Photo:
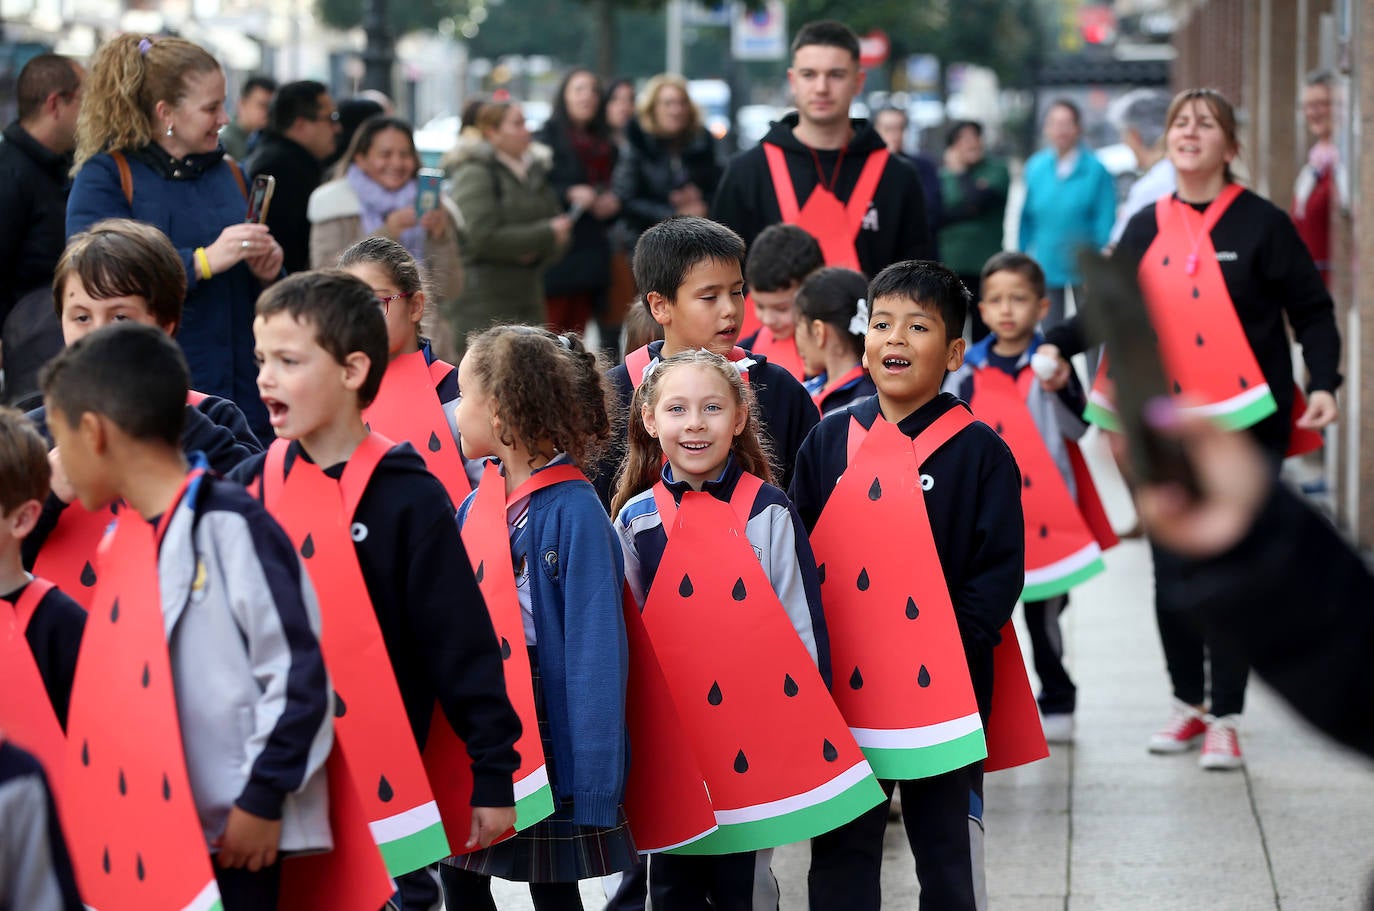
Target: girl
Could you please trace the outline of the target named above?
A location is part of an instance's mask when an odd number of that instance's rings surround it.
[[[796,344],[810,378],[804,383],[823,415],[845,407],[852,402],[876,393],[876,388],[862,364],[864,341],[868,326],[867,281],[862,274],[849,269],[826,267],[810,275],[798,290],[795,300],[797,313]]]
[[[448,859],[441,870],[449,909],[491,908],[490,876],[528,882],[536,910],[582,908],[576,881],[628,870],[638,861],[622,807],[628,754],[625,726],[625,691],[628,663],[622,600],[623,562],[615,535],[595,491],[576,466],[591,463],[611,434],[606,387],[597,359],[578,339],[524,326],[500,326],[471,337],[458,374],[464,393],[457,410],[464,454],[472,459],[491,457],[478,489],[463,504],[458,517],[464,527],[493,518],[483,502],[492,502],[509,535],[509,548],[500,547],[511,566],[528,657],[538,725],[555,806],[552,816],[485,850]]]
[[[481,462],[469,462],[462,457],[456,419],[459,392],[457,367],[436,356],[433,342],[422,332],[427,306],[425,284],[417,261],[403,245],[389,238],[373,235],[345,250],[338,262],[340,268],[370,285],[385,315],[388,333],[389,365],[376,399],[364,412],[364,419],[373,430],[396,441],[409,441],[424,458],[429,469],[445,486],[454,503],[461,503],[481,476]]]
[[[816,568],[808,540],[785,494],[767,482],[774,476],[744,382],[728,360],[703,350],[681,352],[660,362],[636,391],[628,452],[613,501],[630,591],[642,607],[644,624],[698,758],[720,829],[693,845],[693,855],[654,854],[648,867],[651,904],[658,911],[702,908],[750,908],[756,884],[770,889],[767,848],[813,836],[871,807],[881,794],[868,788],[874,780],[826,689],[829,657]],[[790,819],[780,806],[822,792],[836,796],[810,800],[811,820]],[[779,770],[769,760],[815,771],[775,792]],[[766,823],[771,832],[750,831],[742,817]],[[848,775],[854,776],[852,789],[832,787]],[[742,536],[722,533],[733,526]]]

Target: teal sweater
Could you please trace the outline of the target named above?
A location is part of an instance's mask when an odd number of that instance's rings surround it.
[[[1062,287],[1082,283],[1075,263],[1079,247],[1101,250],[1108,242],[1115,217],[1116,197],[1113,179],[1086,144],[1079,143],[1078,160],[1067,178],[1061,179],[1056,172],[1056,157],[1053,149],[1043,149],[1028,159],[1025,169],[1026,197],[1020,220],[1019,248],[1036,259],[1044,270],[1048,287]]]

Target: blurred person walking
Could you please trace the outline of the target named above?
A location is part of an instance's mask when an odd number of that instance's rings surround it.
[[[240,92],[234,116],[220,133],[220,140],[227,154],[242,162],[255,147],[262,132],[267,126],[271,101],[277,89],[277,82],[272,78],[257,74],[245,81]]]
[[[922,152],[909,153],[905,152],[905,137],[909,124],[909,117],[903,109],[890,105],[877,111],[873,116],[873,128],[883,140],[891,154],[907,162],[915,169],[920,180],[926,212],[926,220],[932,237],[935,241],[933,259],[940,259],[937,232],[943,220],[939,173],[936,164]]]
[[[974,121],[958,121],[947,132],[940,174],[940,189],[943,206],[943,222],[938,235],[943,262],[955,272],[976,301],[981,300],[981,272],[988,259],[1003,250],[1005,212],[1010,181],[1009,171],[1004,161],[986,156],[982,124]],[[969,307],[969,322],[972,341],[977,342],[986,337],[990,331],[977,307]]]
[[[1333,140],[1332,99],[1333,76],[1328,72],[1318,71],[1309,75],[1302,92],[1301,107],[1307,129],[1313,139],[1307,160],[1297,176],[1290,214],[1324,281],[1330,282],[1330,227],[1334,169],[1339,160],[1338,150]]]
[[[1140,176],[1132,184],[1119,210],[1110,237],[1110,245],[1118,243],[1130,219],[1144,207],[1173,193],[1176,187],[1176,174],[1173,164],[1165,154],[1163,143],[1166,126],[1165,119],[1171,98],[1167,93],[1156,89],[1138,89],[1121,96],[1113,105],[1109,115],[1121,134],[1123,141],[1134,154]]]

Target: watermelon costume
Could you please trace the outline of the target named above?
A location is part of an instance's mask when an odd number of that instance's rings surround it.
[[[764,141],[762,145],[783,223],[800,226],[814,237],[820,246],[827,266],[837,266],[863,272],[855,246],[855,242],[890,156],[885,148],[869,154],[848,202],[841,202],[823,182],[818,182],[803,206],[799,206],[782,147]]]
[[[32,754],[42,765],[57,803],[61,805],[65,763],[66,740],[25,635],[29,623],[40,602],[54,586],[47,580],[35,577],[24,589],[12,610],[0,602],[0,695],[0,729],[8,739]]]
[[[190,789],[175,699],[157,573],[157,547],[152,526],[126,509],[101,545],[98,560],[100,579],[86,628],[74,680],[69,716],[62,821],[82,897],[87,907],[101,911],[169,911],[173,909],[219,909],[220,901],[204,836]]]
[[[51,580],[89,612],[92,606],[97,579],[96,552],[102,538],[115,520],[118,510],[118,501],[94,511],[88,510],[78,501],[73,501],[60,513],[57,521],[39,550],[33,568],[35,575]]]
[[[660,481],[653,494],[667,537],[667,546],[642,612],[643,624],[706,782],[718,829],[672,852],[707,855],[752,851],[807,839],[842,825],[879,803],[883,796],[871,770],[837,710],[812,659],[786,615],[745,534],[745,524],[763,481],[744,473],[729,504],[703,492],[684,492],[680,508]]]
[[[279,439],[270,447],[263,468],[263,501],[302,555],[323,612],[320,644],[335,692],[335,729],[337,746],[342,750],[373,836],[392,876],[417,869],[450,854],[445,828],[409,723],[350,535],[350,521],[374,469],[393,444],[371,433],[354,453],[337,483],[307,459],[297,458],[286,476],[285,458],[289,443]],[[444,808],[455,822],[467,821],[469,793],[461,806]],[[455,830],[455,837],[463,842],[469,829]]]
[[[1075,502],[1025,402],[1037,380],[1030,368],[1023,369],[1015,381],[1001,369],[989,366],[974,370],[971,406],[978,418],[998,431],[1015,457],[1022,479],[1022,500],[1026,529],[1026,584],[1021,596],[1024,601],[1042,601],[1061,594],[1103,571],[1102,544]],[[1091,476],[1075,474],[1079,500],[1098,501]],[[1098,533],[1111,536],[1109,524]]]
[[[471,490],[461,454],[444,407],[435,393],[436,386],[454,367],[440,359],[426,365],[424,351],[396,356],[390,361],[375,399],[363,413],[363,419],[370,430],[393,440],[410,442],[423,458],[430,473],[440,480],[455,505],[460,504]]]
[[[1166,379],[1175,395],[1186,394],[1200,403],[1188,410],[1211,418],[1227,429],[1243,429],[1259,422],[1276,411],[1276,401],[1250,347],[1226,285],[1209,233],[1243,189],[1230,183],[1201,213],[1171,196],[1155,204],[1158,233],[1141,260],[1138,272],[1143,295],[1156,331]],[[1104,356],[1095,379],[1084,418],[1108,429],[1118,429],[1107,360]]]
[[[763,356],[770,362],[784,368],[800,382],[805,378],[805,367],[794,338],[778,340],[767,327],[761,327],[748,349],[750,353]]]

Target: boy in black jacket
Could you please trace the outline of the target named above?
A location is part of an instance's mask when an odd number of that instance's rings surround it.
[[[814,529],[847,462],[851,419],[870,429],[880,415],[913,440],[949,411],[967,407],[953,395],[939,392],[948,371],[959,368],[965,347],[961,334],[970,295],[953,273],[936,263],[912,261],[889,266],[872,281],[869,294],[872,309],[863,358],[878,390],[876,395],[826,417],[802,444],[789,494],[807,529]],[[1024,583],[1024,533],[1020,502],[1020,475],[1009,449],[990,427],[974,421],[922,462],[920,471],[931,532],[955,614],[980,714],[986,726],[992,693],[992,655],[1002,627],[1009,619]],[[984,893],[982,864],[982,761],[931,778],[883,783],[888,793],[901,786],[903,814],[921,885],[922,908],[974,910],[977,896]],[[886,802],[852,822],[814,840],[809,885],[812,911],[878,909],[882,845],[888,810]],[[855,535],[919,535],[921,529],[854,528]],[[912,674],[922,662],[913,655]]]

